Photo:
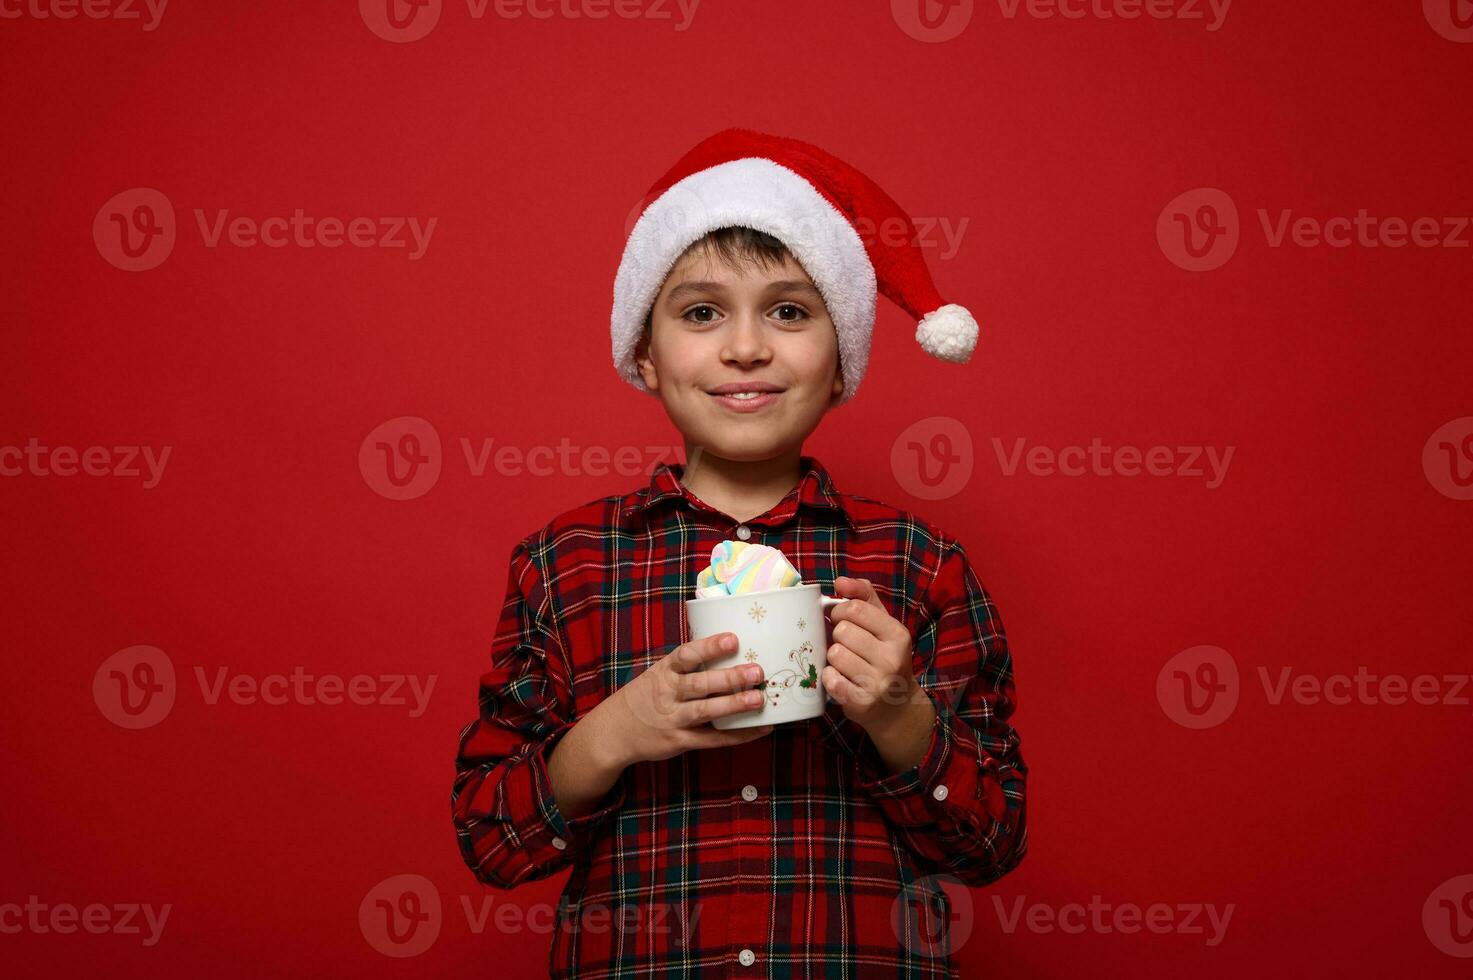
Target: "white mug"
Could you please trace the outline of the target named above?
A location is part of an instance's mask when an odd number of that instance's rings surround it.
[[[827,647],[825,612],[834,605],[848,600],[822,595],[818,583],[733,595],[723,595],[685,600],[692,641],[730,631],[739,640],[737,650],[704,663],[699,669],[719,670],[754,662],[762,666],[764,702],[758,707],[711,720],[716,729],[736,729],[810,719],[823,715],[827,698],[822,683]]]

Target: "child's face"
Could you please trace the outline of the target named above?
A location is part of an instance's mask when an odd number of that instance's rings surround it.
[[[843,392],[835,330],[821,295],[799,263],[787,255],[781,267],[765,268],[754,262],[744,262],[735,270],[702,248],[683,256],[667,277],[652,307],[649,349],[637,359],[643,380],[661,399],[671,419],[689,443],[728,460],[762,460],[797,449]],[[765,404],[745,412],[710,393],[728,382],[768,382],[782,389]]]

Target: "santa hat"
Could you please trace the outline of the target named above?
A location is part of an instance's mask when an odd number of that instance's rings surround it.
[[[866,370],[878,289],[918,321],[916,339],[924,350],[942,360],[966,364],[975,346],[979,327],[965,307],[944,302],[931,279],[909,215],[873,181],[853,167],[812,144],[742,129],[727,129],[704,140],[682,157],[642,198],[642,210],[629,235],[615,281],[611,322],[614,364],[620,375],[641,391],[647,390],[634,359],[648,313],[671,269],[685,249],[711,231],[727,226],[749,227],[778,238],[806,270],[821,293],[837,332],[844,384],[841,402],[852,399]],[[899,245],[886,230],[901,227],[907,232]]]

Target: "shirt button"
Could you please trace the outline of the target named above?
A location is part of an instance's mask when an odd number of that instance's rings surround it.
[[[939,801],[943,801],[947,798],[948,792],[948,788],[944,783],[935,787],[932,793],[933,797]]]
[[[552,844],[556,849],[561,850],[565,849],[567,845],[566,841],[560,837],[554,836],[551,841]]]
[[[737,537],[744,541],[748,540],[751,536],[751,531],[745,524],[737,526],[736,531]]]
[[[751,966],[755,961],[755,953],[749,948],[744,948],[739,953],[738,958],[740,963],[745,966]]]
[[[748,784],[742,788],[741,793],[743,799],[749,802],[756,800],[758,796],[758,790],[754,785]]]

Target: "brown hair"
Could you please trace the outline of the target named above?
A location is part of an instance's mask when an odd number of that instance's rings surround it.
[[[732,269],[740,268],[742,264],[754,264],[765,269],[781,267],[791,254],[788,248],[776,237],[751,228],[739,226],[728,226],[711,231],[685,249],[677,261],[699,250],[703,250]],[[652,312],[646,311],[643,333],[636,347],[635,356],[639,358],[646,355],[652,331]]]

